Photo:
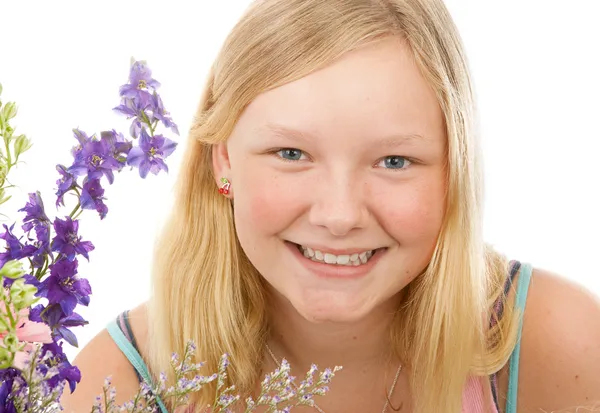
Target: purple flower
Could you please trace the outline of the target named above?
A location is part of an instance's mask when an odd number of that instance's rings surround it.
[[[29,240],[34,242],[31,245],[35,246],[36,250],[32,253],[32,263],[34,268],[41,268],[46,260],[48,255],[52,256],[50,246],[50,223],[42,225],[35,226],[36,240],[29,238]]]
[[[51,242],[52,250],[65,255],[68,260],[73,260],[78,253],[83,256],[89,261],[88,251],[89,252],[95,249],[92,243],[88,241],[81,241],[81,237],[77,235],[79,220],[72,221],[71,217],[67,217],[63,220],[56,218],[54,222],[54,227],[56,235]]]
[[[24,274],[22,278],[24,279],[26,284],[30,284],[36,287],[36,289],[39,285],[39,282],[36,277],[35,277],[30,274]],[[8,278],[4,278],[4,281],[3,286],[6,288],[10,288],[10,287],[13,283],[16,280]]]
[[[95,209],[99,214],[101,219],[104,219],[108,211],[107,207],[102,200],[106,199],[103,197],[104,191],[100,184],[100,180],[98,179],[88,180],[87,177],[84,182],[80,199],[80,204],[83,209]]]
[[[75,160],[72,166],[68,168],[69,172],[76,176],[87,175],[91,179],[101,178],[103,175],[107,177],[108,181],[112,184],[114,177],[113,171],[121,169],[122,165],[117,160],[112,157],[110,145],[107,140],[98,140],[93,137],[83,144],[80,149],[75,149]]]
[[[45,260],[46,255],[50,252],[49,248],[50,234],[50,221],[44,210],[44,205],[40,193],[29,193],[29,202],[20,211],[26,212],[26,216],[23,221],[22,229],[28,233],[35,228],[36,240],[29,238],[30,241],[34,241],[33,244],[37,250],[32,253],[32,262],[36,268],[41,267]]]
[[[61,259],[50,266],[51,271],[50,275],[39,284],[38,289],[37,296],[47,298],[50,304],[59,304],[63,312],[67,315],[71,315],[77,303],[88,306],[89,302],[89,296],[92,292],[88,280],[77,277],[77,270],[78,262],[76,259],[72,261],[65,259]]]
[[[135,118],[130,127],[130,135],[136,138],[138,137],[142,129],[142,125],[154,122],[154,118],[152,106],[153,104],[152,96],[148,94],[144,94],[133,98],[128,98],[126,97],[122,98],[121,104],[113,109],[115,111],[125,115],[128,119]]]
[[[50,343],[42,345],[42,355],[49,351],[54,355],[47,361],[47,364],[58,368],[58,374],[54,376],[49,380],[47,382],[50,388],[52,389],[56,388],[59,384],[66,380],[67,380],[72,394],[75,391],[76,383],[79,383],[81,379],[81,375],[79,370],[76,366],[72,366],[64,353],[62,349],[62,344],[55,343]]]
[[[153,136],[149,136],[144,129],[141,133],[138,147],[133,147],[129,153],[127,164],[131,166],[135,166],[139,168],[140,177],[145,178],[149,171],[156,175],[162,170],[169,172],[168,168],[163,159],[167,158],[175,149],[177,144],[171,140],[160,135]]]
[[[56,168],[61,176],[56,182],[58,188],[56,194],[57,198],[56,205],[57,209],[60,205],[64,206],[63,198],[66,193],[71,190],[78,187],[75,176],[73,174],[69,173],[66,167],[62,165],[57,165]]]
[[[36,322],[42,322],[48,325],[52,331],[53,338],[57,341],[62,338],[74,347],[78,347],[77,337],[68,329],[71,327],[83,326],[88,324],[88,321],[84,320],[79,314],[73,312],[70,316],[66,316],[58,304],[51,305],[45,308],[41,303],[30,310],[29,319]],[[45,313],[42,315],[42,311]]]
[[[172,120],[168,111],[165,110],[162,100],[158,94],[154,93],[152,97],[153,105],[153,111],[154,117],[162,122],[165,127],[170,128],[173,133],[180,135],[176,124]]]
[[[20,371],[14,368],[10,368],[6,369],[0,370],[0,413],[17,413],[15,407],[13,403],[9,398],[12,394],[13,385],[14,381],[17,377],[21,375]]]
[[[0,236],[0,239],[4,239],[6,243],[6,247],[4,252],[0,253],[0,268],[7,262],[13,260],[19,260],[26,257],[29,257],[34,254],[37,250],[36,246],[21,243],[20,239],[15,236],[12,232],[14,225],[14,223],[9,229],[6,224],[2,224],[6,231]]]
[[[131,141],[126,140],[121,133],[118,133],[114,130],[110,131],[105,131],[101,132],[101,140],[105,141],[108,144],[111,157],[115,159],[123,167],[126,163],[126,157],[132,147]]]
[[[39,190],[37,192],[29,194],[29,200],[23,208],[18,210],[20,212],[24,211],[27,214],[23,220],[23,224],[22,229],[27,232],[33,228],[39,225],[46,225],[50,223],[49,219],[45,213],[44,206]]]
[[[145,94],[149,94],[148,89],[150,88],[155,89],[160,87],[160,83],[152,78],[152,73],[145,61],[135,61],[130,68],[129,83],[120,87],[120,95],[124,97],[133,98]]]

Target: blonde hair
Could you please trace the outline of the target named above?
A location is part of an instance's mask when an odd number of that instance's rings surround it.
[[[442,0],[260,0],[252,5],[231,32],[213,66],[191,131],[177,190],[173,211],[156,248],[152,296],[149,307],[150,343],[149,362],[152,372],[170,372],[169,357],[172,351],[182,353],[188,338],[197,344],[197,359],[207,361],[207,373],[216,371],[220,355],[227,352],[231,358],[230,379],[242,394],[252,392],[259,377],[264,346],[268,331],[265,312],[265,291],[262,278],[242,251],[235,232],[231,202],[218,193],[212,167],[212,145],[226,141],[244,108],[261,93],[300,78],[331,63],[344,54],[386,36],[401,36],[409,47],[420,70],[435,92],[444,115],[447,131],[447,199],[444,220],[429,267],[406,288],[405,300],[391,334],[401,359],[410,366],[410,380],[415,412],[460,412],[463,388],[469,375],[486,376],[499,370],[508,360],[516,342],[519,314],[508,304],[501,320],[491,329],[488,324],[495,299],[504,299],[503,287],[508,271],[506,259],[486,246],[482,238],[482,172],[475,121],[474,97],[463,47],[456,28]],[[200,407],[214,400],[214,386],[208,386],[191,399]]]

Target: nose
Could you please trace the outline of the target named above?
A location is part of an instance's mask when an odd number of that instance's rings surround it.
[[[338,174],[337,176],[323,179],[314,183],[314,188],[313,197],[314,201],[309,214],[309,220],[312,225],[326,228],[333,235],[337,237],[341,237],[346,235],[354,229],[365,227],[368,219],[368,209],[365,202],[364,195],[364,184],[360,180],[354,179],[348,174]]]

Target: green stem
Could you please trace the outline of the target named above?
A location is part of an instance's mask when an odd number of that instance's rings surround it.
[[[74,220],[75,220],[79,218],[83,212],[83,209],[82,209],[73,217],[71,218]]]
[[[76,213],[80,209],[81,205],[79,201],[72,211],[69,216],[73,219],[75,218],[73,218]]]
[[[7,171],[6,175],[8,176],[8,174],[12,166],[12,161],[10,152],[9,143],[8,139],[4,139],[5,145],[6,154],[7,162]]]
[[[32,361],[30,365],[29,372],[29,381],[33,378],[33,374],[35,367],[36,363]],[[33,392],[31,391],[29,391],[28,398],[28,405],[31,406],[32,404],[32,402],[31,397]],[[33,360],[37,359],[37,358],[39,351],[40,350],[37,350],[34,352],[34,356]]]
[[[16,328],[17,321],[16,318],[16,314],[14,318],[10,307],[11,302],[10,297],[10,295],[9,294],[6,298],[6,313],[10,321],[12,329]]]

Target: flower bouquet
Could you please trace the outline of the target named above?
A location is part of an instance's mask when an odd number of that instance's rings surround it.
[[[95,246],[79,234],[80,218],[85,210],[95,211],[101,220],[108,214],[104,187],[114,183],[115,173],[128,167],[137,169],[141,178],[169,171],[165,161],[176,149],[178,143],[157,132],[159,125],[178,136],[178,130],[157,91],[161,84],[154,79],[146,62],[132,60],[128,82],[119,88],[120,104],[113,110],[131,120],[127,137],[113,129],[89,136],[83,130],[73,129],[76,144],[71,151],[72,161],[70,165],[57,164],[55,210],[66,208],[65,197],[74,194],[74,205],[68,214],[56,214],[56,218],[50,220],[39,191],[30,194],[25,206],[17,211],[25,214],[17,226],[4,224],[0,237],[6,245],[0,253],[0,413],[38,413],[62,411],[59,400],[66,388],[73,393],[81,379],[81,371],[69,362],[63,350],[63,343],[78,347],[77,337],[70,329],[88,324],[76,311],[78,306],[89,306],[92,291],[90,282],[78,272],[78,260],[82,257],[88,260]],[[156,383],[141,383],[139,391],[134,399],[120,407],[115,404],[115,390],[111,385],[110,378],[106,378],[103,395],[99,395],[91,412],[151,412],[164,408],[163,400],[169,400],[174,409],[186,405],[190,394],[209,382],[218,381],[214,404],[205,408],[211,412],[230,412],[240,401],[240,396],[233,394],[235,386],[226,387],[228,356],[223,354],[218,372],[206,376],[198,374],[203,365],[193,362],[195,345],[190,340],[181,359],[176,353],[171,356],[176,379],[174,386],[167,386],[166,374],[161,374]],[[265,377],[261,393],[256,399],[246,398],[244,412],[250,412],[259,406],[268,406],[268,412],[286,412],[296,405],[313,405],[313,395],[324,395],[338,367],[321,372],[318,379],[313,379],[318,367],[313,365],[300,385],[295,385],[288,364],[284,359],[279,368]],[[8,176],[23,154],[33,146],[25,135],[17,135],[11,123],[17,114],[17,106],[11,102],[4,104],[0,101],[0,187],[0,206],[6,203],[11,186]],[[6,220],[6,211],[1,211]]]

